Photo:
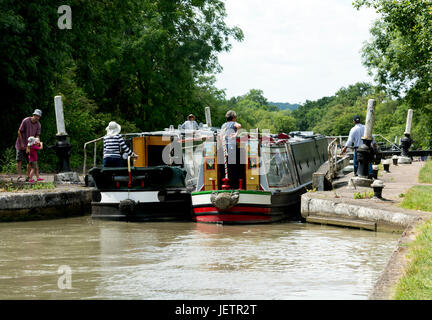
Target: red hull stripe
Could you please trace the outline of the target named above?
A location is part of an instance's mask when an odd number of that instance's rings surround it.
[[[193,208],[194,213],[198,213],[196,214],[203,213],[213,212],[215,213],[220,212],[223,214],[233,212],[256,213],[269,214],[271,210],[270,208],[262,207],[240,207],[236,206],[228,210],[223,211],[219,211],[216,207],[205,207]]]
[[[251,216],[247,215],[219,214],[221,215],[216,214],[214,215],[196,216],[195,219],[198,222],[222,222],[220,221],[227,222],[248,222],[252,221],[257,222],[266,222],[270,221],[270,216]]]

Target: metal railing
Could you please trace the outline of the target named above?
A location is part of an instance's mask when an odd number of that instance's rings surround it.
[[[380,134],[372,134],[376,141],[378,139],[376,138],[381,138],[387,142],[393,147],[400,151],[401,150],[399,146],[393,142],[392,142]],[[340,136],[326,136],[326,138],[330,139],[334,139],[339,140],[339,145],[343,146],[343,139],[345,139],[345,142],[348,138],[348,136],[338,135]]]
[[[88,144],[94,143],[94,155],[93,164],[94,168],[96,166],[97,148],[97,142],[104,139],[101,137],[87,142],[84,145],[84,156],[83,171],[83,175],[87,174],[86,173],[86,165],[87,157],[86,148]]]
[[[328,148],[328,170],[330,178],[332,178],[336,177],[337,173],[337,161],[338,163],[337,154],[338,147],[337,142],[337,138],[335,138],[329,143]]]

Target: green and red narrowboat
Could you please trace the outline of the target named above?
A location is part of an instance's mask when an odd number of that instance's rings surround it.
[[[203,143],[199,161],[199,168],[196,172],[195,183],[195,190],[191,193],[193,216],[193,220],[197,222],[232,224],[244,224],[269,223],[289,219],[300,219],[299,211],[300,197],[312,184],[312,175],[327,159],[328,155],[327,150],[328,142],[326,137],[306,132],[295,132],[288,134],[267,135],[252,133],[237,138],[236,147],[237,163],[228,168],[224,150],[215,133],[214,139],[208,139]],[[236,177],[237,181],[233,181],[230,177]],[[238,171],[233,175],[233,169]]]

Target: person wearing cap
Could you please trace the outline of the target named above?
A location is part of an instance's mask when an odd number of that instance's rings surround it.
[[[27,170],[26,174],[28,178],[31,169],[28,161],[28,157],[26,153],[28,142],[28,137],[32,136],[40,139],[41,129],[40,119],[42,115],[42,111],[39,109],[35,109],[31,117],[27,117],[23,119],[20,126],[18,130],[18,135],[15,146],[16,150],[16,157],[18,178],[17,180],[21,179],[22,162],[25,161],[27,164]]]
[[[187,130],[197,130],[200,128],[195,120],[195,116],[192,114],[188,114],[190,115],[186,118],[189,119],[185,121],[181,126],[182,129]]]
[[[352,147],[354,151],[353,153],[353,157],[354,175],[357,176],[358,166],[357,149],[362,143],[362,138],[364,134],[364,130],[365,128],[363,124],[361,124],[361,120],[360,116],[356,115],[353,119],[354,126],[350,130],[348,139],[345,145],[341,150],[341,154],[345,153],[348,147]],[[369,173],[372,173],[372,162],[369,165]],[[376,148],[376,143],[374,138],[372,144],[375,150]]]
[[[120,134],[121,130],[121,126],[115,122],[111,121],[106,128],[107,133],[104,137],[103,167],[122,167],[122,158],[121,151],[132,157],[137,158],[137,156],[126,144],[124,140]]]

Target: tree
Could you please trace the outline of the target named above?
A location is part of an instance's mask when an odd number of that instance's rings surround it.
[[[353,5],[358,9],[362,7],[373,7],[381,16],[379,20],[375,22],[371,30],[372,40],[363,46],[363,64],[368,67],[370,73],[375,72],[375,77],[380,87],[396,97],[404,97],[397,109],[402,110],[402,104],[405,108],[405,117],[407,108],[414,108],[413,130],[412,134],[419,145],[429,148],[432,144],[432,133],[429,125],[432,120],[432,0],[356,0]],[[393,127],[399,130],[404,124],[404,120],[400,119],[398,124]]]
[[[372,40],[363,46],[363,62],[371,72],[375,70],[378,83],[396,96],[411,89],[418,90],[427,90],[430,96],[432,84],[432,2],[428,0],[356,0],[353,5],[358,9],[362,7],[373,7],[382,16],[371,28]]]
[[[136,122],[138,127],[147,130],[160,129],[170,124],[180,121],[193,110],[202,117],[204,112],[198,108],[201,104],[196,95],[201,77],[221,70],[217,59],[217,53],[231,49],[230,38],[241,41],[243,37],[242,31],[236,27],[228,27],[224,20],[226,16],[224,3],[218,0],[126,0],[124,1],[108,1],[103,4],[93,1],[76,3],[88,17],[76,24],[78,41],[74,48],[75,58],[77,62],[77,74],[90,98],[94,99],[103,112],[114,112],[125,116],[128,120]],[[84,37],[84,44],[80,43]]]
[[[0,0],[0,85],[2,89],[2,104],[9,112],[2,113],[2,119],[0,148],[13,145],[17,137],[18,128],[22,119],[30,115],[36,107],[43,110],[42,122],[49,113],[54,112],[53,101],[53,90],[61,70],[63,61],[69,51],[68,39],[69,35],[67,31],[59,29],[57,25],[58,18],[57,9],[62,3],[58,1],[35,0],[30,2],[26,1]],[[42,139],[45,134],[42,130]]]

